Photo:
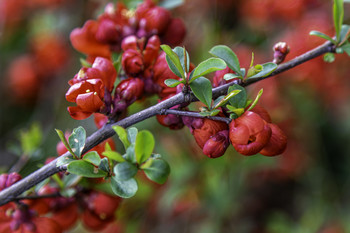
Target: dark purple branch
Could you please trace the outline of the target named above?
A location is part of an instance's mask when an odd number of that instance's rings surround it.
[[[197,99],[191,94],[178,93],[178,94],[168,99],[148,108],[123,119],[113,124],[106,125],[88,137],[86,143],[83,153],[85,153],[92,148],[115,134],[114,130],[110,127],[113,125],[118,125],[126,128],[139,122],[159,114],[162,109],[168,109],[176,105],[184,103],[197,101]],[[65,170],[65,167],[56,167],[56,160],[53,161],[34,172],[13,185],[5,189],[0,192],[0,206],[14,200],[19,195],[30,188],[58,172]],[[329,52],[334,52],[335,48],[336,47],[329,42],[327,42],[322,45],[299,56],[288,62],[282,64],[272,73],[264,78],[250,79],[243,83],[237,83],[243,86],[247,86],[262,80],[276,75],[292,68],[309,60]],[[213,98],[217,98],[221,95],[225,95],[228,89],[233,83],[229,83],[213,89]],[[70,152],[68,152],[61,156],[68,156]]]
[[[203,116],[201,115],[197,112],[184,111],[171,109],[162,109],[159,113],[159,114],[164,115],[172,114],[176,115],[192,117],[199,118],[207,118],[212,120],[221,121],[222,121],[228,124],[232,121],[231,120],[230,118],[215,116]]]

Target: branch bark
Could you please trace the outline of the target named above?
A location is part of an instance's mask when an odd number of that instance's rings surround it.
[[[111,126],[114,125],[118,125],[126,128],[139,122],[159,114],[164,109],[168,109],[176,105],[188,102],[193,102],[198,101],[193,94],[178,93],[178,94],[168,99],[157,104],[132,115],[112,124],[108,124],[103,127],[88,137],[83,152],[81,153],[85,153],[92,148],[115,134],[115,132]],[[56,160],[54,160],[46,165],[9,187],[0,192],[0,206],[16,199],[20,194],[49,177],[57,173],[66,169],[65,167],[56,167]],[[335,47],[331,42],[327,42],[289,61],[278,66],[274,72],[263,78],[249,79],[243,83],[239,82],[237,83],[243,86],[248,86],[252,84],[276,75],[326,53],[335,51]],[[217,98],[221,95],[225,95],[229,87],[235,83],[229,83],[213,89],[213,98]],[[68,156],[70,152],[68,152],[61,156]]]

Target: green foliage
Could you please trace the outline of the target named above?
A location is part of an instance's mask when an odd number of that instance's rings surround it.
[[[80,127],[74,129],[71,135],[69,136],[68,141],[71,150],[77,158],[81,158],[81,153],[85,145],[86,136],[86,132],[84,128],[80,126]]]
[[[123,144],[125,149],[127,149],[130,145],[130,141],[129,143],[127,134],[126,130],[123,127],[117,126],[112,126],[113,130],[114,129],[118,136],[120,140]]]
[[[38,123],[33,123],[28,130],[21,130],[19,136],[22,150],[24,155],[30,156],[31,155],[37,150],[40,145],[42,141],[42,131]]]
[[[189,84],[194,95],[209,108],[210,108],[212,99],[212,86],[210,81],[204,77],[199,77]]]
[[[166,60],[169,67],[174,74],[183,79],[185,79],[185,75],[184,70],[181,64],[179,56],[167,45],[161,45],[161,47],[166,54]]]
[[[317,36],[321,38],[325,39],[333,43],[333,44],[337,44],[338,43],[329,36],[321,32],[313,30],[314,31],[310,31],[309,35],[312,35]]]
[[[242,91],[237,89],[235,90],[233,90],[229,91],[227,95],[220,99],[220,101],[216,102],[218,103],[214,102],[214,106],[213,108],[215,109],[224,105],[231,99],[237,95]]]
[[[334,0],[333,5],[333,20],[336,33],[336,40],[338,44],[341,40],[340,35],[342,24],[343,24],[344,12],[343,0]]]
[[[101,162],[101,159],[99,155],[96,151],[92,151],[90,152],[89,152],[83,156],[83,160],[84,160],[96,166],[99,166]]]
[[[168,164],[165,160],[161,159],[151,159],[145,164],[146,165],[141,167],[145,173],[148,178],[153,181],[157,183],[161,184],[165,183],[167,179],[170,172],[170,168]]]
[[[104,177],[108,174],[106,172],[96,167],[92,164],[86,161],[82,160],[77,160],[69,163],[67,167],[67,172],[81,176],[91,178],[97,178]]]
[[[146,130],[142,130],[144,131],[140,131],[137,135],[135,145],[135,151],[136,159],[137,163],[141,164],[147,160],[151,155],[153,151],[155,145],[155,141],[153,136],[152,133]]]
[[[205,75],[218,70],[222,70],[226,68],[227,67],[225,62],[221,59],[217,58],[210,58],[200,63],[191,73],[189,83],[193,82],[197,78]]]
[[[168,86],[171,87],[175,87],[180,84],[183,83],[184,83],[184,81],[180,81],[175,79],[167,79],[163,82]]]
[[[210,50],[209,53],[216,57],[220,58],[225,61],[228,67],[234,71],[239,75],[243,77],[244,76],[241,71],[239,62],[238,58],[234,52],[227,46],[223,45],[217,45]]]
[[[323,60],[326,62],[331,63],[335,61],[335,55],[332,53],[327,53],[323,56]]]
[[[135,195],[138,189],[138,186],[136,180],[133,178],[132,178],[128,180],[118,180],[116,176],[112,176],[111,183],[111,187],[114,193],[120,197],[125,198],[129,198]]]
[[[255,99],[248,109],[246,110],[248,111],[254,108],[261,97],[263,93],[263,89],[261,89],[258,93]]]
[[[247,93],[244,87],[240,86],[241,85],[234,84],[234,85],[229,87],[228,92],[231,92],[235,90],[240,90],[240,92],[236,95],[229,99],[229,104],[236,108],[244,108],[246,104],[247,100]]]
[[[267,76],[273,72],[273,71],[277,69],[277,64],[270,62],[269,63],[261,64],[260,64],[253,66],[248,70],[247,79],[258,78],[266,77]]]

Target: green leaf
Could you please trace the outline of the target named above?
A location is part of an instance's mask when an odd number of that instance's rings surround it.
[[[101,162],[101,159],[99,155],[96,151],[91,151],[89,152],[83,156],[83,160],[87,161],[87,162],[91,163],[96,166],[99,166]]]
[[[159,4],[159,6],[170,10],[171,9],[175,8],[183,4],[184,2],[184,0],[163,0],[165,1],[161,1]]]
[[[248,111],[254,108],[256,105],[258,101],[262,95],[263,93],[263,89],[261,89],[253,102],[247,110]]]
[[[350,34],[350,25],[343,24],[341,28],[340,37],[340,44],[344,44],[349,38]]]
[[[92,66],[93,65],[86,60],[87,59],[81,58],[80,57],[80,62],[83,67],[86,67],[91,68]]]
[[[83,177],[73,174],[70,174],[63,176],[62,182],[63,180],[63,186],[64,188],[68,187],[72,187],[79,183],[79,182],[82,178]]]
[[[123,127],[116,125],[111,127],[114,129],[118,136],[121,142],[123,143],[125,150],[130,146],[130,142],[129,142],[126,130]]]
[[[157,183],[161,184],[165,183],[170,173],[170,168],[168,164],[165,160],[161,159],[154,159],[151,164],[147,167],[142,168],[149,179]]]
[[[21,129],[19,138],[20,136],[21,147],[23,151],[24,154],[28,156],[32,155],[38,148],[39,147],[42,140],[42,131],[38,123],[33,123],[28,130],[22,130]]]
[[[335,61],[335,55],[332,53],[327,53],[323,56],[323,60],[326,62],[331,63]]]
[[[115,175],[115,179],[124,181],[133,178],[136,174],[138,170],[136,166],[128,162],[124,162],[116,165],[113,170]]]
[[[127,134],[128,139],[131,143],[135,143],[138,132],[138,129],[134,127],[132,127],[128,129]]]
[[[152,133],[146,130],[141,130],[137,135],[135,145],[135,150],[136,160],[138,164],[141,164],[148,159],[151,155],[153,151],[155,145],[155,141],[153,136]]]
[[[321,38],[325,39],[333,43],[333,44],[337,44],[335,40],[329,36],[321,32],[313,30],[314,31],[310,31],[309,35],[312,35],[317,36]]]
[[[138,186],[136,181],[134,178],[128,179],[130,180],[123,181],[116,179],[115,176],[112,176],[111,183],[111,187],[114,193],[120,197],[125,198],[129,198],[135,195],[138,189]]]
[[[182,67],[185,72],[188,72],[190,65],[190,60],[188,52],[186,51],[184,47],[180,47],[178,46],[173,49],[173,50],[178,56]],[[185,55],[186,53],[186,57]]]
[[[223,78],[226,80],[231,80],[237,78],[242,79],[243,77],[242,76],[231,73],[226,73],[228,74],[225,74]]]
[[[57,159],[56,163],[56,167],[57,167],[68,164],[73,161],[76,161],[76,159],[74,159],[72,155],[67,155],[69,156],[61,156]]]
[[[86,136],[86,132],[84,128],[80,126],[79,127],[74,129],[72,134],[69,136],[68,141],[69,145],[74,153],[78,158],[81,158],[81,153],[85,145]]]
[[[122,155],[115,151],[105,151],[101,154],[107,157],[111,160],[113,160],[119,162],[124,162],[125,160],[122,156]]]
[[[343,0],[334,0],[333,5],[333,17],[334,25],[336,33],[336,38],[337,42],[340,42],[340,34],[342,23],[343,25],[344,11],[343,4]]]
[[[132,163],[136,163],[135,150],[135,144],[133,144],[129,146],[126,151],[126,154],[122,157],[126,158],[124,159]]]
[[[237,117],[241,116],[244,112],[244,108],[237,108],[233,106],[229,105],[226,105],[226,106],[229,110],[229,112],[234,113]]]
[[[348,42],[341,46],[341,48],[348,54],[346,55],[350,56],[350,43]]]
[[[61,196],[67,198],[73,197],[77,192],[78,191],[74,188],[66,188],[68,189],[61,190],[60,193]]]
[[[214,109],[209,112],[210,114],[210,116],[215,116],[221,112],[219,109]]]
[[[106,158],[101,159],[100,166],[99,164],[99,169],[100,169],[108,173],[110,173],[110,170],[108,158],[104,157]]]
[[[226,63],[228,67],[234,71],[239,75],[243,77],[242,73],[241,73],[239,61],[236,55],[228,46],[222,45],[216,45],[218,46],[214,46],[209,52],[211,54],[216,57],[223,59]]]
[[[166,60],[168,64],[169,67],[174,74],[183,79],[185,79],[184,72],[179,58],[177,54],[167,45],[161,45],[161,47],[166,54]]]
[[[168,86],[171,87],[175,87],[180,84],[184,82],[182,81],[181,81],[174,79],[167,79],[163,82]]]
[[[255,74],[251,76],[248,75],[248,79],[255,78],[260,78],[265,77],[272,73],[273,71],[277,69],[277,64],[271,62],[263,64],[254,66],[258,72]],[[262,71],[259,71],[260,70]]]
[[[241,92],[241,90],[235,89],[237,90],[232,90],[219,102],[213,107],[214,109],[220,107],[224,105],[232,98]]]
[[[190,83],[194,81],[197,78],[218,70],[222,70],[226,68],[227,66],[225,62],[222,59],[218,58],[210,58],[202,62],[193,70],[191,74],[191,78],[189,82]]]
[[[70,162],[68,166],[67,167],[67,171],[70,173],[90,178],[97,178],[104,177],[108,174],[106,172],[99,169],[90,163],[86,161],[82,160],[76,160],[71,162]]]
[[[199,112],[200,115],[204,117],[210,116],[211,114],[211,112],[210,111],[207,111],[203,112]]]
[[[245,108],[245,107],[247,100],[247,93],[244,87],[241,86],[237,84],[233,84],[235,85],[230,86],[228,90],[228,92],[230,92],[234,90],[240,90],[240,92],[236,95],[229,99],[229,103],[236,108]]]
[[[199,77],[189,84],[194,95],[209,108],[210,108],[212,99],[212,88],[211,83],[207,78],[203,77]]]

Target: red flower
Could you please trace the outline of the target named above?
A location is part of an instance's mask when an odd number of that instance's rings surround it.
[[[99,79],[90,79],[85,81],[77,83],[71,86],[69,90],[67,91],[66,96],[67,101],[71,102],[75,102],[78,106],[68,107],[68,110],[71,116],[75,119],[80,120],[84,119],[88,117],[93,113],[98,112],[104,105],[103,99],[104,95],[104,87],[102,81]]]
[[[84,25],[82,28],[77,28],[72,31],[70,35],[70,39],[73,46],[78,51],[88,55],[92,57],[96,57],[99,56],[109,58],[111,54],[109,47],[109,45],[101,42],[96,39],[96,34],[98,30],[99,25],[98,22],[92,20],[88,20]]]
[[[116,100],[118,96],[120,100],[121,99],[123,100],[129,105],[142,96],[143,92],[144,84],[142,80],[138,78],[128,78],[119,83],[116,89]]]
[[[277,125],[268,123],[270,124],[268,124],[271,129],[272,133],[270,139],[266,145],[260,152],[260,154],[267,156],[275,156],[281,154],[285,151],[287,144],[287,137],[284,133]]]
[[[181,44],[186,34],[186,28],[182,19],[177,18],[173,18],[175,19],[172,19],[167,27],[167,29],[162,37],[162,42],[171,46],[176,46]]]
[[[111,61],[105,58],[101,57],[97,57],[92,65],[92,68],[94,68],[100,71],[102,75],[101,80],[102,78],[103,83],[107,89],[107,90],[111,92],[113,88],[115,80],[116,80],[117,74],[116,70],[113,65]]]
[[[122,56],[122,65],[123,69],[129,76],[133,76],[135,77],[142,72],[144,68],[143,63],[143,57],[140,51],[138,50],[129,49],[125,51]]]
[[[203,122],[201,126],[200,127],[196,121],[196,127],[199,127],[193,129],[193,135],[198,145],[203,149],[203,148],[206,143],[211,137],[215,135],[219,132],[225,130],[229,129],[228,128],[227,124],[223,122],[210,120],[211,119],[202,119],[202,123]]]
[[[229,135],[231,143],[234,147],[240,154],[247,155],[253,155],[259,153],[266,145],[270,139],[271,135],[271,130],[268,124],[257,114],[251,111],[247,111],[238,118],[232,121],[229,126],[229,131],[230,129]]]
[[[205,144],[203,148],[203,153],[209,157],[210,158],[216,158],[222,156],[225,152],[227,148],[229,145],[229,135],[228,130],[222,130],[224,131],[220,131],[209,139]]]

